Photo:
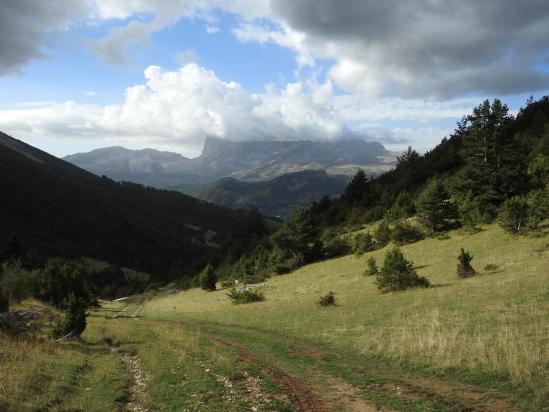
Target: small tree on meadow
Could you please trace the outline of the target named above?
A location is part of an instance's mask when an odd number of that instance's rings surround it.
[[[54,336],[64,336],[70,334],[71,337],[79,337],[86,328],[86,304],[82,299],[77,297],[72,293],[70,293],[67,298],[65,303],[66,309],[64,322],[58,325],[54,330]]]
[[[200,286],[203,290],[210,291],[216,291],[217,276],[212,265],[208,264],[202,271],[199,276],[199,282]]]
[[[457,274],[459,277],[464,278],[470,277],[476,274],[476,270],[472,267],[471,262],[473,258],[471,255],[462,248],[461,247],[461,252],[458,257]]]
[[[365,271],[364,275],[369,276],[373,276],[378,275],[379,271],[375,258],[372,256],[370,256],[367,262],[367,267]]]
[[[376,282],[378,289],[383,293],[404,290],[413,287],[429,287],[429,281],[424,277],[418,276],[412,262],[405,259],[401,251],[398,247],[396,247],[386,253],[383,266],[378,274],[377,273]]]

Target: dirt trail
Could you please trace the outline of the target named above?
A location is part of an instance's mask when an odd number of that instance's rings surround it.
[[[241,360],[246,363],[259,365],[263,373],[275,382],[286,389],[290,401],[299,412],[324,412],[337,411],[364,412],[373,412],[382,410],[369,403],[362,395],[360,389],[345,383],[338,379],[322,373],[316,370],[311,370],[311,374],[315,374],[314,378],[319,378],[325,382],[319,383],[313,383],[300,378],[285,370],[279,365],[273,365],[249,351],[241,345],[217,337],[213,339],[218,345],[226,348],[231,347],[235,349]]]
[[[148,384],[148,377],[145,372],[137,355],[123,352],[120,355],[126,366],[133,378],[135,382],[129,387],[130,397],[126,400],[124,410],[135,412],[148,412],[148,409],[141,407],[138,400],[141,395],[146,391]]]
[[[487,389],[468,384],[450,382],[445,380],[420,378],[398,370],[394,370],[381,362],[371,362],[366,367],[358,360],[320,346],[310,345],[303,347],[302,343],[266,332],[245,328],[235,327],[230,331],[208,326],[199,328],[219,345],[234,349],[242,361],[259,365],[265,374],[288,391],[291,402],[299,411],[372,411],[387,410],[378,407],[365,398],[367,391],[385,395],[398,400],[410,406],[419,401],[430,403],[451,411],[468,412],[488,411],[493,412],[509,412],[518,411],[509,398],[502,394],[496,396]],[[327,357],[359,379],[351,379],[352,384],[343,380],[323,362]],[[295,356],[308,359],[312,360],[304,366],[295,363]],[[282,345],[288,346],[284,352],[279,349]],[[299,372],[299,376],[292,372],[288,368]]]
[[[129,395],[124,401],[123,405],[120,407],[120,411],[143,412],[149,412],[149,410],[141,406],[138,400],[143,393],[147,390],[148,384],[148,377],[142,366],[141,361],[136,354],[122,351],[119,351],[118,349],[110,339],[104,339],[103,341],[109,348],[111,352],[119,356],[124,363],[128,371],[133,378],[133,382],[128,389]]]

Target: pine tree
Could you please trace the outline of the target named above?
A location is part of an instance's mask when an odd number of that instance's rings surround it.
[[[419,219],[434,232],[445,229],[447,227],[450,220],[456,217],[455,207],[450,200],[450,195],[439,180],[432,180],[427,186],[421,194],[419,195],[416,206]]]
[[[292,215],[275,234],[272,239],[275,245],[281,253],[282,259],[290,263],[291,269],[296,268],[311,260],[318,251],[317,247],[314,227],[310,217],[309,210],[299,208],[294,211]]]
[[[399,248],[395,247],[386,254],[383,266],[377,275],[376,282],[379,290],[383,293],[402,290],[413,287],[429,287],[429,282],[426,278],[418,276],[414,268],[413,263],[405,259]]]
[[[462,248],[461,247],[461,252],[458,257],[457,274],[459,277],[466,278],[472,276],[476,273],[475,269],[471,266],[471,262],[473,258],[471,255]]]
[[[208,264],[202,271],[199,276],[199,284],[203,290],[212,291],[216,291],[217,276],[213,267],[211,264]]]
[[[360,204],[364,200],[368,193],[369,189],[369,182],[367,177],[364,171],[361,168],[355,175],[346,187],[343,197],[348,203],[353,204]]]
[[[463,193],[471,192],[474,196],[480,198],[486,207],[497,205],[507,197],[519,193],[524,189],[526,165],[525,167],[526,154],[523,148],[514,137],[510,125],[513,119],[507,106],[497,99],[490,103],[488,99],[474,109],[472,114],[463,119],[459,127],[459,131],[463,136],[463,144],[460,153],[466,164],[459,175],[458,189]]]

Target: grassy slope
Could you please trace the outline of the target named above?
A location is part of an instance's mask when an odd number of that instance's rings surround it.
[[[307,266],[294,273],[270,279],[266,285],[267,301],[235,307],[225,297],[226,290],[209,293],[198,290],[175,292],[167,288],[123,302],[105,304],[101,311],[91,313],[82,341],[58,342],[0,337],[0,410],[35,410],[43,406],[51,410],[126,410],[207,411],[228,410],[289,411],[372,410],[417,411],[486,411],[547,410],[548,323],[549,295],[547,258],[549,249],[547,238],[511,238],[494,225],[476,234],[467,236],[453,231],[449,240],[429,239],[403,248],[405,254],[437,287],[381,296],[375,288],[374,279],[362,275],[368,254],[361,257],[350,256]],[[462,246],[475,254],[474,265],[481,273],[475,278],[460,281],[455,275],[456,254]],[[339,303],[337,307],[319,308],[318,296],[334,289]],[[488,263],[500,265],[498,270],[487,274],[481,269]],[[372,254],[381,259],[384,250]]]
[[[373,279],[362,276],[367,258],[372,254],[381,262],[385,249],[360,257],[350,256],[310,265],[291,274],[270,279],[265,288],[267,301],[252,305],[233,306],[225,297],[226,290],[210,293],[194,290],[161,296],[144,303],[139,313],[147,318],[176,320],[187,319],[245,326],[306,338],[362,354],[377,354],[387,358],[402,361],[413,367],[426,367],[455,374],[462,374],[470,381],[509,381],[515,386],[534,392],[539,399],[547,395],[549,354],[549,243],[546,238],[513,238],[493,224],[475,235],[452,232],[448,240],[430,239],[401,248],[406,257],[414,262],[420,275],[427,276],[436,287],[383,295],[377,292]],[[481,274],[465,281],[456,277],[455,270],[460,247],[464,247],[474,255],[473,265]],[[321,310],[317,304],[318,296],[331,290],[335,291],[339,306]],[[482,269],[489,263],[500,266],[495,272],[487,273]]]

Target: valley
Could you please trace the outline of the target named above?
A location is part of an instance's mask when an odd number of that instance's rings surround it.
[[[8,358],[0,362],[0,376],[10,375],[15,381],[0,380],[4,402],[22,400],[33,383],[34,370],[41,370],[42,389],[24,405],[52,405],[52,409],[198,410],[359,411],[379,410],[494,411],[545,410],[548,390],[545,369],[539,369],[549,358],[544,340],[548,333],[546,271],[549,252],[545,239],[513,239],[495,226],[486,226],[473,235],[454,230],[446,240],[428,239],[402,248],[404,253],[433,283],[433,288],[386,295],[377,293],[372,278],[362,275],[368,257],[378,257],[384,250],[312,264],[286,275],[269,278],[264,287],[266,302],[234,306],[226,296],[227,288],[210,293],[196,289],[176,292],[171,285],[119,302],[104,302],[100,311],[92,311],[81,342],[37,343],[27,342],[18,350],[8,341]],[[455,274],[455,255],[461,246],[477,251],[474,262],[481,274],[471,279],[459,279]],[[318,306],[318,296],[329,290],[334,290],[338,305],[326,308]],[[61,355],[64,360],[64,369],[50,369]],[[140,367],[130,369],[123,357],[130,356]],[[496,261],[496,270],[481,269]],[[26,360],[18,356],[24,348]],[[131,389],[140,381],[140,390]],[[428,251],[438,249],[436,257]]]

